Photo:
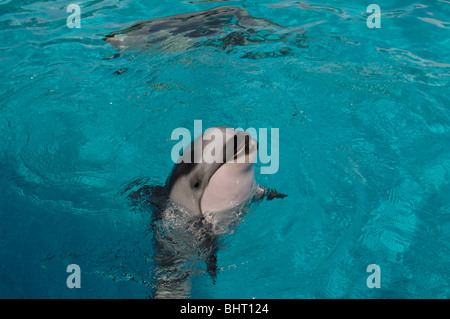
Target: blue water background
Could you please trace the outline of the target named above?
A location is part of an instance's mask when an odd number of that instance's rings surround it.
[[[367,4],[359,1],[298,2],[290,1],[234,1],[211,3],[191,3],[187,1],[81,1],[81,29],[69,29],[66,24],[68,1],[0,1],[0,8],[0,298],[144,298],[150,296],[153,272],[150,215],[135,211],[122,193],[126,182],[143,176],[162,184],[172,168],[170,133],[179,126],[193,130],[193,119],[203,120],[203,128],[219,125],[247,128],[280,128],[280,167],[275,175],[257,175],[259,183],[290,195],[283,200],[262,202],[227,240],[227,247],[218,253],[219,274],[215,285],[204,272],[193,276],[192,298],[450,298],[450,119],[449,115],[450,97],[450,3],[446,1],[378,1],[382,11],[380,29],[367,28]],[[242,58],[249,51],[267,52],[279,49],[280,43],[266,43],[256,47],[236,47],[229,54],[203,45],[193,50],[167,53],[150,51],[131,58],[103,59],[119,52],[101,38],[138,21],[212,8],[221,5],[245,7],[253,17],[266,18],[288,28],[302,27],[306,29],[304,47],[293,47],[290,55],[272,58],[252,59]],[[68,289],[66,283],[68,264],[78,264],[82,270],[81,289]],[[378,264],[381,269],[381,289],[369,289],[366,284],[368,264]],[[113,72],[127,68],[119,75]]]

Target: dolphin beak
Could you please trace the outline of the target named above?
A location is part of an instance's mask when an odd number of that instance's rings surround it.
[[[238,163],[249,163],[249,162],[253,163],[253,161],[258,149],[258,144],[256,140],[252,139],[248,133],[241,131],[236,131],[234,137],[229,141],[233,143],[232,150],[228,151],[227,149],[228,154],[227,158],[227,162],[235,162],[239,157]]]
[[[234,149],[234,159],[238,159],[236,158],[243,152],[245,152],[245,154],[249,154],[249,152],[250,142],[249,144],[250,139],[249,135],[245,135],[243,139],[239,145],[238,144],[238,136],[236,135],[234,135],[234,141],[233,145]]]
[[[252,152],[255,151],[257,152],[259,148],[259,145],[257,141],[252,139],[251,140],[249,139],[248,143],[246,145],[246,150],[245,148],[246,154],[247,155],[248,155]]]

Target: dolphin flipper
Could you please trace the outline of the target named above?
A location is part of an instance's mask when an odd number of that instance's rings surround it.
[[[275,189],[271,189],[259,186],[254,196],[254,200],[261,200],[265,198],[268,200],[272,200],[276,198],[282,199],[288,196],[288,195],[281,193],[277,192]]]
[[[214,246],[213,246],[209,255],[206,261],[207,267],[207,271],[211,278],[213,282],[213,284],[215,284],[217,276],[217,256],[218,248],[216,243],[214,243]]]
[[[267,200],[271,200],[275,198],[279,198],[282,199],[288,196],[288,195],[280,193],[279,193],[274,189],[266,189],[265,195]]]

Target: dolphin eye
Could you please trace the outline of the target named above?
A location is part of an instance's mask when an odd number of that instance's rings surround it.
[[[199,189],[201,184],[200,181],[196,181],[193,185],[193,188],[197,190]]]
[[[189,182],[189,184],[192,190],[197,191],[201,189],[202,184],[203,180],[202,181],[203,175],[201,174],[197,174],[191,178]]]

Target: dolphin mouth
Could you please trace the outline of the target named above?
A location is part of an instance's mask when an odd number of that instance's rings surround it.
[[[249,153],[249,137],[247,134],[238,146],[238,136],[236,135],[234,135],[234,154],[233,158],[236,159],[244,152],[247,154]]]
[[[251,138],[248,134],[245,134],[244,138],[238,144],[239,140],[238,135],[234,135],[234,141],[233,146],[234,144],[233,160],[235,160],[242,156],[246,156],[258,150],[258,144],[255,140],[254,143],[251,143],[252,139]]]

